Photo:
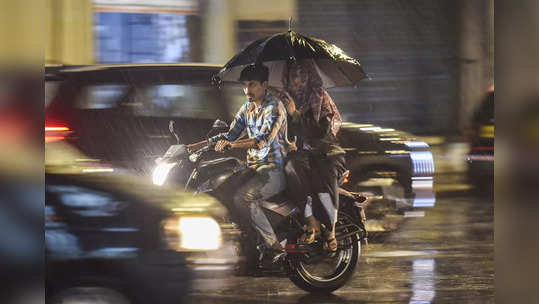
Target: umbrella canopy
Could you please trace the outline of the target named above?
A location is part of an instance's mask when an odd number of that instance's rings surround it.
[[[323,40],[304,36],[293,31],[288,31],[257,40],[249,45],[242,51],[233,57],[216,76],[217,81],[228,81],[237,82],[241,72],[245,66],[256,63],[262,63],[269,68],[269,86],[282,87],[282,81],[283,69],[286,68],[287,61],[292,60],[313,59],[317,69],[321,77],[325,88],[340,86],[352,86],[367,76],[359,62],[359,61],[347,55],[338,47]]]

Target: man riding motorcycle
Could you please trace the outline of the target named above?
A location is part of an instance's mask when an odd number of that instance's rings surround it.
[[[269,69],[261,64],[248,66],[242,70],[239,81],[243,83],[243,89],[248,101],[240,108],[230,126],[229,131],[212,137],[207,140],[186,146],[191,151],[196,150],[205,145],[214,145],[217,152],[221,152],[229,148],[247,148],[247,164],[249,168],[256,170],[256,174],[236,191],[233,199],[234,203],[247,219],[249,218],[252,226],[262,238],[268,255],[274,263],[280,260],[286,255],[284,249],[277,239],[273,228],[261,208],[261,204],[267,199],[283,191],[286,187],[286,182],[283,167],[286,156],[286,149],[283,143],[286,141],[281,130],[286,127],[286,111],[279,98],[268,90],[268,81]],[[245,131],[247,139],[237,140]]]

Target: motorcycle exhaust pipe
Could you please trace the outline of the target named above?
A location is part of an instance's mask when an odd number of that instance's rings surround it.
[[[361,232],[361,231],[359,228],[357,231],[351,232],[344,234],[336,234],[335,238],[336,238],[337,241],[339,241],[354,235],[362,233]]]
[[[349,224],[343,225],[339,225],[335,227],[336,232],[335,237],[337,241],[339,241],[349,237],[357,234],[361,234],[362,230],[360,227],[355,224],[351,223]],[[353,228],[353,231],[349,232],[345,232],[345,230],[349,230],[346,228]]]

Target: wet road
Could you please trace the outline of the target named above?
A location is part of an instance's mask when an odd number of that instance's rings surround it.
[[[415,218],[406,218],[395,232],[375,239],[367,247],[363,247],[362,257],[355,276],[349,284],[328,297],[312,296],[297,288],[287,278],[263,277],[232,277],[225,281],[207,280],[198,280],[194,290],[187,299],[187,303],[203,304],[208,303],[413,303],[417,304],[434,303],[494,303],[494,251],[493,228],[493,204],[491,199],[470,194],[445,196],[438,199],[435,207],[426,210],[425,217]]]

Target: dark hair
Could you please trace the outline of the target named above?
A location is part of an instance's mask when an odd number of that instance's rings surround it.
[[[241,72],[239,81],[245,81],[256,80],[262,83],[268,80],[269,73],[269,69],[265,66],[262,64],[252,64],[244,68]]]

